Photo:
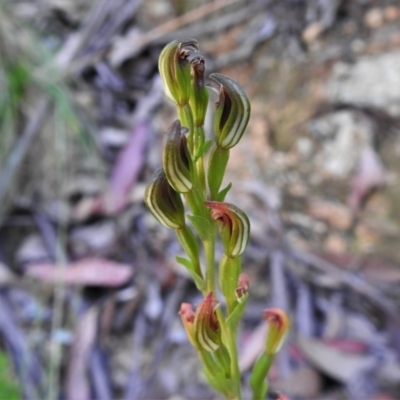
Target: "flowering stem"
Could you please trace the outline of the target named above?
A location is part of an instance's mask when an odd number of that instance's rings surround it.
[[[210,229],[209,236],[207,239],[203,241],[204,251],[205,249],[206,263],[206,282],[207,292],[215,292],[215,229],[212,224],[212,229]]]
[[[272,364],[274,359],[274,355],[268,355],[264,353],[259,357],[254,366],[250,380],[250,384],[253,392],[252,400],[257,400],[265,398],[268,388],[268,384],[266,380],[267,375],[270,368]]]
[[[235,399],[240,400],[242,399],[241,394],[241,380],[239,367],[238,362],[237,350],[236,341],[236,334],[231,330],[230,330],[226,324],[224,316],[220,308],[217,308],[216,312],[219,323],[221,328],[221,332],[223,340],[228,350],[231,361],[230,369],[232,381],[234,382],[236,387],[235,389],[236,395]]]

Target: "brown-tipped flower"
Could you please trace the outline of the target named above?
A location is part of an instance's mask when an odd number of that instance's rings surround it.
[[[221,346],[221,334],[219,325],[215,310],[219,305],[214,296],[214,292],[210,292],[203,300],[198,307],[195,316],[195,325],[194,329],[195,333],[195,339],[197,346],[201,349],[210,352],[215,351]]]
[[[156,172],[152,182],[146,188],[144,199],[147,206],[158,221],[165,226],[172,229],[180,229],[185,225],[184,208],[180,194],[173,189],[169,183],[163,170],[161,169]]]
[[[229,149],[236,145],[241,138],[245,130],[250,117],[250,103],[246,94],[240,86],[233,80],[218,73],[214,73],[209,76],[212,80],[210,87],[217,90],[219,94],[219,99],[216,105],[216,111],[214,117],[214,128],[217,145],[222,148]]]
[[[248,294],[248,292],[250,285],[250,278],[247,273],[242,273],[239,275],[238,284],[235,292],[237,298],[239,302]]]
[[[192,94],[190,98],[190,105],[193,112],[194,122],[195,127],[203,126],[205,118],[208,104],[208,100],[209,96],[207,88],[205,86],[204,76],[205,70],[205,62],[203,57],[197,55],[191,62],[191,66],[192,86],[193,90]]]
[[[163,167],[168,180],[171,186],[179,193],[185,193],[191,190],[192,186],[191,177],[192,162],[187,145],[187,140],[183,133],[183,129],[179,120],[175,120],[166,133],[166,142],[163,154]]]
[[[198,43],[195,39],[191,39],[184,42],[174,41],[165,46],[159,57],[159,71],[161,76],[165,94],[170,100],[179,105],[183,105],[188,103],[191,93],[191,73],[190,62],[188,58],[190,54],[198,51]]]
[[[229,203],[210,201],[203,203],[211,209],[211,216],[218,224],[221,237],[224,246],[225,252],[229,257],[236,257],[243,253],[249,240],[250,230],[250,223],[246,214],[237,207]]]
[[[179,313],[183,324],[189,339],[191,343],[195,346],[194,324],[195,318],[195,313],[191,304],[187,303],[182,303],[180,309]]]
[[[267,335],[266,346],[265,350],[267,355],[274,355],[280,350],[289,331],[290,327],[290,320],[287,314],[282,310],[278,308],[272,308],[264,311],[264,318],[268,324],[268,330]]]

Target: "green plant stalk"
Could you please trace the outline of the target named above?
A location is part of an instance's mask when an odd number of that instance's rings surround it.
[[[206,283],[207,293],[215,291],[215,236],[215,228],[213,223],[212,229],[209,233],[209,237],[203,241],[204,251],[205,249],[206,263]]]
[[[235,384],[235,391],[237,395],[234,400],[241,400],[241,377],[239,368],[237,351],[236,340],[236,334],[231,330],[227,327],[224,316],[219,306],[216,311],[217,317],[220,325],[223,342],[226,346],[231,360],[230,371],[232,380]]]
[[[236,298],[235,290],[237,286],[238,280],[241,270],[241,260],[240,256],[236,257],[229,257],[225,252],[220,260],[219,269],[219,285],[224,296],[226,300],[228,312],[228,317],[233,311],[235,306]]]
[[[257,400],[264,399],[268,389],[268,383],[266,379],[267,375],[272,364],[274,360],[274,355],[268,355],[264,353],[259,357],[254,366],[250,380],[250,384],[253,392],[252,400]]]

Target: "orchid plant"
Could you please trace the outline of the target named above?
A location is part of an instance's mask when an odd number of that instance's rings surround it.
[[[243,136],[250,117],[250,102],[242,88],[233,80],[219,73],[210,74],[208,84],[205,79],[205,62],[199,51],[197,40],[173,41],[164,48],[159,59],[159,68],[165,94],[176,106],[179,119],[172,123],[165,135],[165,145],[162,157],[162,168],[156,172],[145,193],[145,203],[155,217],[162,225],[174,230],[188,258],[177,257],[177,261],[186,268],[204,299],[195,309],[191,304],[183,303],[180,310],[180,315],[187,334],[203,365],[203,372],[210,385],[229,399],[242,400],[242,383],[238,360],[237,338],[239,325],[248,299],[249,278],[242,270],[241,256],[248,244],[250,233],[250,223],[246,214],[236,206],[223,201],[232,185],[221,188],[231,148],[235,146]],[[268,391],[267,375],[274,358],[282,344],[290,325],[288,316],[280,309],[265,310],[264,318],[270,323],[265,348],[253,366],[250,382],[254,400],[264,399]],[[206,139],[204,125],[209,99],[209,88],[217,92],[218,99],[215,106],[213,129],[213,139]],[[216,269],[215,247],[218,231],[224,251]]]

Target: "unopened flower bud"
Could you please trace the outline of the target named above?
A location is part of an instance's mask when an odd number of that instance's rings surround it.
[[[235,293],[237,298],[239,302],[243,299],[243,297],[247,295],[248,293],[249,288],[250,284],[250,280],[249,276],[245,273],[241,273],[239,276],[238,283]]]
[[[192,86],[193,91],[190,100],[190,105],[193,113],[194,119],[194,124],[196,127],[203,126],[207,109],[208,103],[209,94],[204,81],[205,65],[204,58],[200,56],[194,58],[191,62]]]
[[[191,91],[191,73],[190,62],[188,58],[191,53],[198,51],[198,42],[193,39],[184,42],[174,41],[165,46],[159,57],[159,71],[161,76],[165,94],[170,100],[179,105],[183,105],[189,102]]]
[[[172,229],[177,229],[181,228],[185,225],[184,208],[180,194],[173,189],[169,183],[163,170],[161,169],[156,172],[152,182],[146,188],[144,199],[147,206],[158,221],[165,226]]]
[[[221,346],[221,334],[219,325],[215,310],[220,304],[215,300],[214,293],[210,292],[203,300],[197,308],[195,316],[195,339],[197,344],[200,349],[210,352],[215,351]]]
[[[189,339],[191,343],[195,346],[194,324],[195,318],[195,313],[191,304],[187,303],[182,303],[180,309],[179,313],[183,324]]]
[[[278,308],[273,308],[265,310],[264,314],[264,318],[268,324],[268,330],[267,335],[266,346],[265,351],[267,355],[274,355],[280,350],[289,331],[290,325],[290,320],[287,314],[282,310]]]
[[[214,73],[209,76],[212,80],[210,87],[217,90],[219,94],[219,99],[216,105],[216,109],[214,117],[214,128],[217,145],[222,148],[227,149],[231,148],[237,144],[241,138],[246,128],[250,115],[250,103],[246,94],[240,86],[233,80],[218,73]]]
[[[170,184],[178,193],[186,193],[192,189],[191,175],[192,161],[188,150],[186,137],[182,134],[182,127],[180,121],[176,120],[172,124],[166,133],[166,142],[163,154],[163,168]]]
[[[225,252],[229,257],[236,257],[242,254],[246,247],[249,240],[250,230],[250,223],[246,214],[236,206],[228,203],[212,201],[206,201],[204,204],[211,209],[211,216],[218,224],[221,237],[224,246]]]

